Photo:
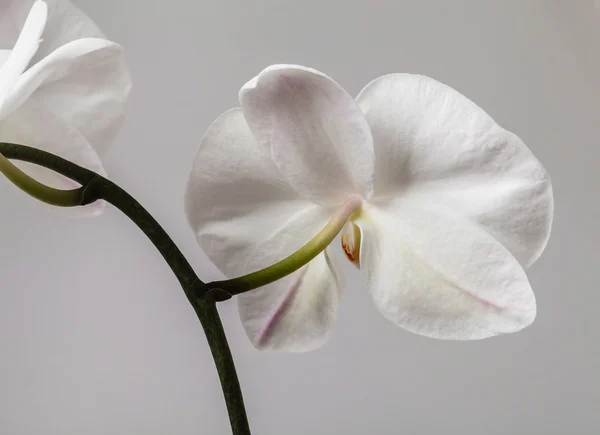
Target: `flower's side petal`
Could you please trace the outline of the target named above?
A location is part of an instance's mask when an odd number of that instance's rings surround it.
[[[396,324],[412,332],[434,338],[462,340],[479,339],[518,331],[533,322],[536,314],[535,297],[522,267],[506,248],[476,225],[448,210],[433,210],[423,203],[420,208],[410,205],[390,212],[372,207],[365,208],[357,224],[362,228],[361,270],[376,305],[384,316]]]
[[[24,144],[50,152],[103,175],[105,174],[102,164],[95,150],[81,133],[38,102],[29,100],[0,123],[0,142],[6,142]],[[43,167],[14,160],[14,163],[39,182],[59,189],[73,189],[79,187],[77,183]],[[104,201],[98,201],[84,207],[69,208],[67,214],[75,216],[91,216],[99,214],[104,208]]]
[[[238,295],[238,305],[243,326],[251,342],[259,349],[292,352],[306,352],[320,347],[330,338],[337,316],[337,310],[343,287],[338,266],[332,259],[328,248],[305,266],[287,277],[266,286]],[[317,233],[313,230],[325,225],[326,216],[316,209],[289,220],[285,227],[276,232],[257,249],[247,266],[245,271],[250,272],[272,264],[295,251]]]
[[[320,254],[305,267],[281,280],[263,287],[238,296],[238,304],[242,323],[252,344],[258,349],[291,352],[305,352],[317,349],[327,342],[330,337],[336,320],[340,294],[339,284],[336,280],[337,273],[331,269],[326,252]]]
[[[547,243],[551,230],[553,211],[553,194],[550,182],[532,182],[528,179],[507,176],[502,178],[488,177],[458,178],[426,183],[405,191],[403,195],[390,200],[390,204],[412,198],[446,207],[473,221],[504,245],[525,267],[530,266],[542,253]]]
[[[87,38],[74,41],[62,46],[24,73],[17,82],[3,109],[9,112],[16,109],[27,100],[34,100],[38,106],[44,106],[86,137],[87,141],[102,155],[114,139],[123,122],[131,88],[130,76],[124,60],[122,47],[104,39]]]
[[[104,38],[103,34],[94,22],[68,0],[46,0],[48,7],[48,18],[37,53],[34,57],[32,63],[36,63],[51,53],[59,47],[77,39],[87,37]],[[26,19],[33,5],[35,0],[3,0],[0,9],[0,48],[12,48],[20,34]]]
[[[237,108],[224,113],[209,128],[202,140],[193,164],[185,196],[186,215],[200,245],[214,264],[228,277],[244,274],[246,264],[256,248],[295,215],[317,207],[298,195],[281,175],[270,158],[269,151],[258,145],[251,134],[241,109]]]
[[[339,85],[329,77],[313,69],[290,65],[274,65],[264,70],[240,89],[240,102],[249,126],[258,142],[269,149],[277,167],[295,189],[310,200],[320,203],[344,201],[349,195],[358,193],[367,198],[371,195],[374,159],[371,133],[363,114],[351,96]]]
[[[553,198],[550,180],[545,169],[518,137],[502,128],[477,105],[453,89],[427,77],[408,74],[392,74],[375,80],[364,88],[357,100],[369,123],[373,134],[376,157],[375,195],[391,197],[412,194],[423,194],[430,202],[441,203],[470,218],[503,243],[523,265],[528,266],[538,258],[546,245],[550,233],[553,211]]]

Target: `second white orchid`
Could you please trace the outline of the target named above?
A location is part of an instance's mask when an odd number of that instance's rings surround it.
[[[0,9],[0,141],[24,144],[51,152],[101,174],[104,170],[99,155],[106,151],[122,125],[131,87],[130,75],[125,63],[122,47],[108,40],[88,17],[67,0],[3,0]],[[59,187],[73,187],[73,183],[41,167],[20,163],[36,180]],[[93,214],[102,208],[100,200],[96,205],[79,208],[79,214]]]
[[[331,78],[315,70],[294,65],[275,65],[264,70],[240,90],[241,107],[226,112],[207,129],[194,162],[186,196],[186,212],[198,241],[214,264],[230,277],[262,269],[295,252],[320,232],[333,216],[348,218],[342,241],[347,255],[360,269],[377,307],[387,319],[412,332],[441,339],[477,339],[514,332],[530,324],[536,316],[536,301],[524,270],[541,255],[550,233],[553,210],[552,186],[545,169],[518,137],[497,125],[481,108],[456,91],[428,77],[408,74],[393,74],[381,77],[368,84],[355,100]],[[338,268],[331,259],[331,245],[305,266],[281,280],[238,296],[241,319],[251,341],[260,349],[307,351],[321,346],[331,334],[343,288]]]

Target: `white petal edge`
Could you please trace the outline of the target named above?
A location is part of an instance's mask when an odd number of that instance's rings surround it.
[[[410,203],[391,212],[365,205],[362,216],[356,223],[362,230],[361,271],[378,309],[388,319],[406,330],[432,338],[454,340],[474,340],[518,331],[532,323],[536,315],[535,297],[522,267],[509,251],[483,230],[448,210],[433,210],[425,204],[418,205]]]
[[[428,77],[409,74],[391,74],[374,80],[361,91],[357,100],[369,123],[373,134],[376,158],[376,181],[375,196],[392,198],[409,195],[421,196],[432,203],[441,203],[476,222],[505,245],[526,268],[537,260],[545,248],[550,235],[553,215],[553,196],[551,182],[546,170],[519,138],[501,127],[482,109],[457,91]]]
[[[248,124],[256,139],[261,145],[269,149],[273,160],[283,175],[297,191],[315,203],[339,203],[352,194],[359,194],[366,198],[371,196],[374,163],[372,138],[369,127],[360,109],[352,97],[334,80],[317,70],[295,65],[274,65],[265,69],[241,88],[239,96],[241,105]]]

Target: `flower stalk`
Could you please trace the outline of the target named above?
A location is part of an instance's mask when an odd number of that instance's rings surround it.
[[[65,207],[72,207],[82,205],[83,195],[84,190],[82,187],[70,190],[66,190],[56,189],[45,185],[39,182],[28,175],[0,153],[0,172],[15,185],[31,196],[43,202],[54,206]]]
[[[177,278],[188,300],[192,306],[204,330],[219,376],[228,412],[233,435],[251,435],[241,390],[234,362],[213,296],[203,282],[198,278],[190,264],[166,232],[147,210],[124,190],[106,178],[50,153],[27,146],[0,142],[0,153],[3,159],[2,172],[11,176],[7,177],[20,187],[24,186],[26,192],[46,202],[50,199],[60,202],[68,203],[68,195],[61,199],[61,195],[19,171],[7,158],[25,161],[50,169],[75,181],[82,185],[77,203],[74,197],[70,205],[85,205],[101,199],[115,206],[140,228],[161,254]]]

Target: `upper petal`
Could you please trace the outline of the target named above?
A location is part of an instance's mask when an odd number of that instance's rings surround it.
[[[32,63],[37,62],[48,55],[59,47],[77,39],[87,37],[104,38],[103,34],[94,22],[68,0],[44,0],[48,7],[48,18],[40,45]],[[20,34],[27,17],[36,0],[2,0],[0,19],[0,48],[7,49],[12,49]]]
[[[407,330],[433,338],[466,340],[483,338],[517,331],[532,323],[536,314],[535,297],[522,267],[509,251],[479,227],[451,211],[440,208],[434,209],[430,203],[416,203],[408,201],[392,210],[370,206],[365,208],[358,222],[363,232],[360,256],[361,270],[377,307],[385,317]]]
[[[318,203],[339,202],[356,193],[366,198],[371,195],[374,159],[371,133],[363,114],[351,96],[331,78],[313,69],[290,65],[275,65],[265,69],[240,89],[240,102],[249,126],[259,144],[270,150],[273,160],[283,175],[295,189],[307,198]]]
[[[224,113],[209,128],[202,140],[193,164],[185,196],[186,215],[200,245],[214,264],[230,278],[246,272],[246,265],[252,255],[261,255],[255,250],[275,232],[284,227],[289,220],[310,210],[319,210],[319,208],[300,196],[281,175],[270,158],[268,150],[258,145],[249,129],[241,109],[237,108]],[[287,255],[281,251],[279,261]],[[322,224],[317,218],[315,229]]]
[[[553,211],[553,199],[550,179],[543,166],[517,136],[503,129],[477,105],[453,89],[427,77],[408,74],[393,74],[378,78],[365,87],[356,98],[371,127],[376,155],[376,196],[391,198],[410,195],[422,196],[432,203],[440,203],[473,220],[500,241],[526,266],[534,262],[545,248],[550,233]]]
[[[12,50],[0,69],[0,107],[2,106],[6,97],[19,77],[26,68],[31,60],[38,50],[44,28],[46,24],[48,15],[48,8],[46,3],[40,0],[35,2],[32,7]]]
[[[27,100],[34,100],[37,105],[50,111],[84,135],[97,152],[103,153],[113,141],[123,122],[131,88],[131,79],[124,60],[122,47],[107,40],[95,38],[82,38],[60,47],[24,73],[19,79],[6,101],[2,113],[9,113],[17,108]]]

